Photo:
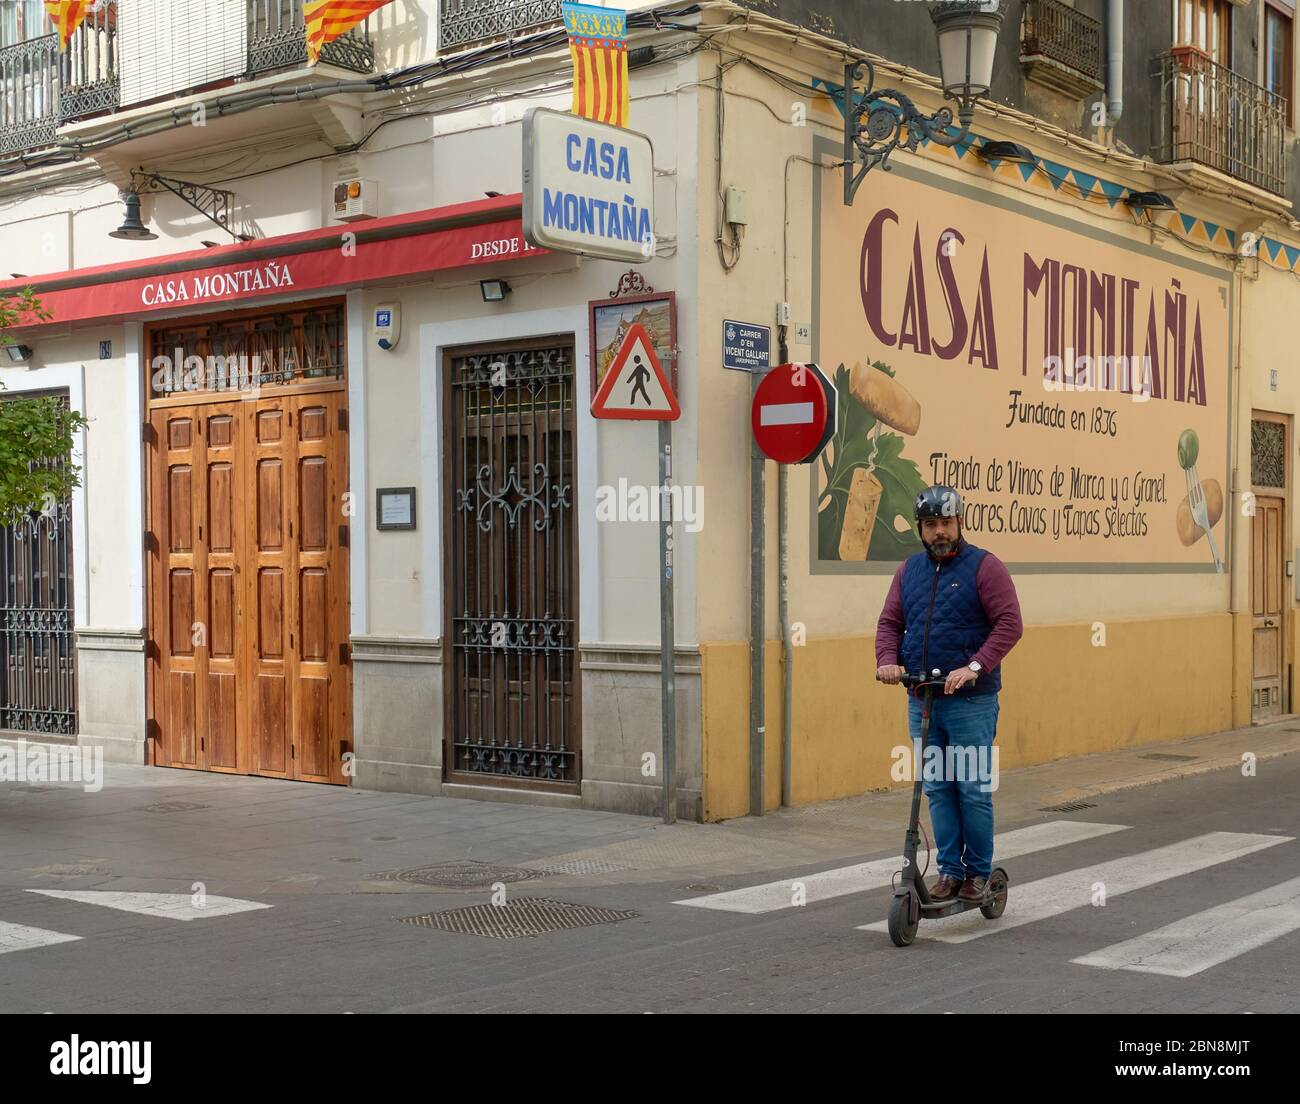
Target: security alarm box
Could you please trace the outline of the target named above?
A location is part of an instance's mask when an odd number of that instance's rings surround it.
[[[336,182],[333,191],[333,216],[335,220],[349,222],[379,217],[378,186],[374,180],[354,178]]]
[[[396,346],[400,338],[400,302],[390,302],[377,305],[374,309],[372,317],[371,335],[380,349],[389,350]]]

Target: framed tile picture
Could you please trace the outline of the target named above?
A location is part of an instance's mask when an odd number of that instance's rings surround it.
[[[642,325],[650,336],[656,356],[669,376],[674,392],[678,389],[675,294],[671,292],[661,292],[589,302],[590,332],[591,395],[595,395],[629,327],[636,322]]]

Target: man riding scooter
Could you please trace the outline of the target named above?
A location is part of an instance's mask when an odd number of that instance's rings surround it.
[[[924,550],[909,557],[895,573],[878,622],[876,638],[877,679],[895,685],[906,672],[947,671],[943,696],[934,701],[929,743],[944,750],[944,763],[955,762],[947,748],[973,749],[976,763],[990,762],[999,708],[1000,662],[1024,633],[1018,599],[1008,569],[996,556],[965,541],[961,530],[962,500],[955,490],[938,484],[922,492],[915,501],[915,517]],[[949,777],[946,769],[939,778],[926,777],[924,783],[938,854],[939,879],[929,892],[933,901],[981,901],[992,868],[994,828],[990,779]],[[909,729],[914,742],[920,733],[921,705],[915,698],[909,698]]]

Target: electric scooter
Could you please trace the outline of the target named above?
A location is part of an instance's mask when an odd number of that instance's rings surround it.
[[[994,867],[987,881],[985,893],[981,900],[968,901],[955,898],[940,902],[932,899],[916,864],[920,834],[919,823],[923,771],[917,765],[903,860],[903,866],[888,913],[888,932],[893,943],[901,948],[912,944],[921,918],[936,919],[978,907],[986,919],[996,919],[1004,913],[1008,895],[1008,875],[1003,867]],[[936,689],[942,690],[945,680],[937,668],[928,676],[904,673],[900,682],[921,700],[921,763],[925,761],[925,750],[929,734],[933,695]]]

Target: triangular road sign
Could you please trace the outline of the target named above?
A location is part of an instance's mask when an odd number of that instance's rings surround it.
[[[680,408],[669,382],[654,352],[652,341],[642,325],[634,323],[629,328],[591,404],[591,413],[596,418],[625,419],[674,420],[680,417]]]

